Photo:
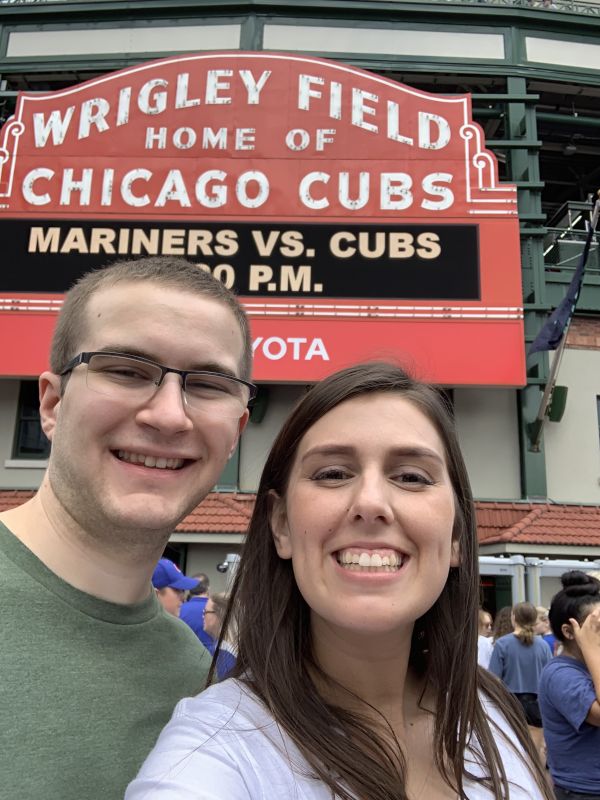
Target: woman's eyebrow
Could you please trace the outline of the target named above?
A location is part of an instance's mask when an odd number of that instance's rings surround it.
[[[407,457],[422,458],[436,461],[443,465],[446,460],[436,451],[427,447],[408,445],[389,448],[391,449],[386,452],[386,456],[397,457]],[[315,456],[334,456],[338,455],[342,456],[353,455],[357,454],[357,448],[351,445],[335,444],[331,444],[317,445],[309,449],[302,457],[303,462],[308,459]]]

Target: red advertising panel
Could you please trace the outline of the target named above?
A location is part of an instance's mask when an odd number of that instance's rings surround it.
[[[255,349],[255,378],[260,381],[312,381],[362,358],[399,357],[422,377],[446,385],[521,385],[525,383],[519,236],[515,186],[499,183],[496,159],[486,148],[482,130],[472,121],[469,95],[440,96],[418,91],[367,72],[330,61],[285,54],[219,53],[169,58],[133,67],[52,94],[20,94],[15,112],[0,132],[0,338],[0,375],[35,375],[45,368],[50,332],[64,292],[81,273],[122,258],[150,255],[183,255],[236,290],[250,315]]]

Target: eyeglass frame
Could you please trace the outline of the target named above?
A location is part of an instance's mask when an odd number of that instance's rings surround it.
[[[187,401],[186,388],[187,375],[204,375],[229,379],[248,388],[249,396],[246,407],[256,398],[258,387],[254,384],[232,375],[216,371],[206,370],[181,370],[163,365],[146,357],[117,351],[85,351],[80,353],[68,362],[58,376],[63,377],[71,372],[81,364],[85,364],[89,367],[90,360],[95,356],[112,356],[128,358],[161,369],[161,375],[158,382],[154,381],[156,390],[160,389],[166,375],[172,373],[179,375],[181,379],[181,389]]]

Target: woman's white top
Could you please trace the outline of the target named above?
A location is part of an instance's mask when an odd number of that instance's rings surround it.
[[[196,697],[180,701],[136,779],[128,787],[124,800],[296,800],[332,800],[331,791],[319,780],[311,777],[309,766],[292,741],[248,688],[236,680],[229,679],[211,687]],[[496,708],[485,700],[486,709],[511,787],[509,800],[541,800],[542,796],[527,768],[516,752],[516,737]],[[476,744],[472,742],[465,754],[467,770],[475,776],[484,777],[486,770]],[[490,800],[492,793],[473,779],[465,780],[465,792],[470,800]]]

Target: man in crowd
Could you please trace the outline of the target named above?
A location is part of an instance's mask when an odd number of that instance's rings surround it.
[[[196,579],[186,577],[175,563],[166,558],[161,558],[158,563],[152,575],[152,582],[159,600],[166,612],[179,617],[186,590],[194,590],[199,583]]]
[[[214,640],[204,629],[204,612],[208,599],[209,579],[207,575],[202,572],[193,576],[198,582],[195,588],[191,589],[188,600],[182,605],[180,612],[180,618],[191,627],[205,647],[212,653],[214,646]]]
[[[151,576],[171,531],[211,490],[235,447],[248,418],[247,404],[255,388],[247,383],[251,366],[251,344],[247,321],[239,304],[220,282],[187,261],[160,257],[124,262],[87,275],[67,294],[53,338],[49,370],[39,378],[41,426],[52,444],[48,470],[36,495],[24,505],[0,515],[0,603],[2,610],[2,647],[0,651],[0,754],[3,797],[55,800],[115,800],[120,799],[179,699],[202,690],[210,658],[188,627],[163,611],[151,586]]]

